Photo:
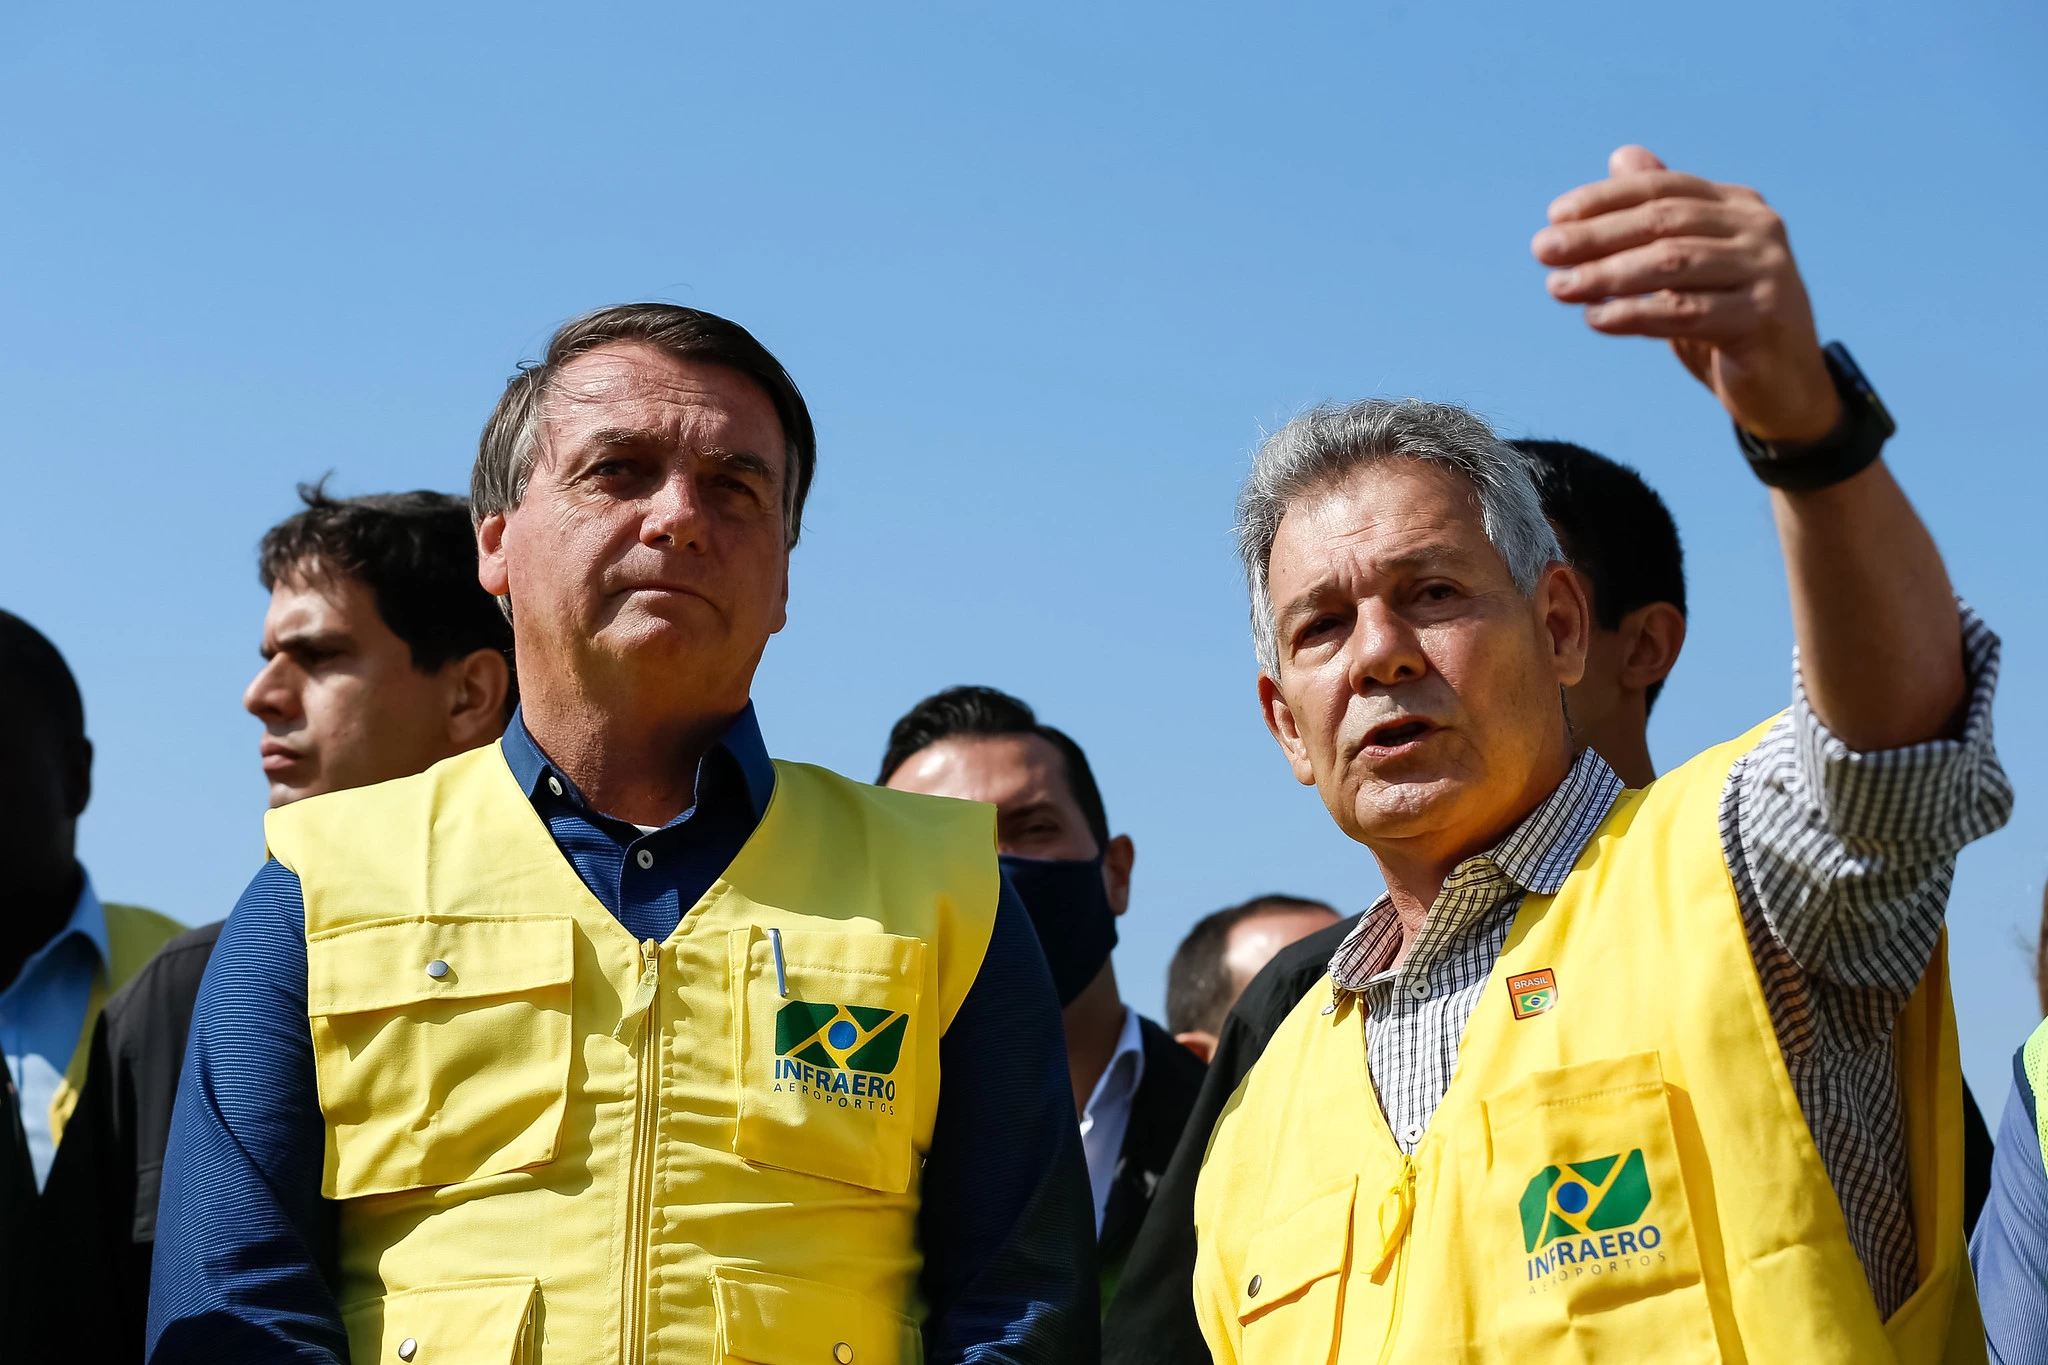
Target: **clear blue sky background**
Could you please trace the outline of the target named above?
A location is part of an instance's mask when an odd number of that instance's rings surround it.
[[[1656,344],[1598,338],[1545,296],[1526,244],[1553,195],[1602,173],[1611,146],[1641,140],[1679,167],[1759,185],[1787,216],[1828,335],[1848,339],[1902,424],[1892,460],[1943,544],[1957,583],[2006,636],[2000,746],[2020,796],[2012,826],[1963,857],[1951,908],[1968,1074],[1996,1116],[2010,1051],[2037,1017],[2026,961],[2048,864],[2042,425],[2047,16],[2032,4],[932,6],[13,6],[0,21],[0,405],[0,603],[44,627],[80,675],[100,760],[81,848],[102,892],[198,921],[224,914],[262,854],[256,723],[239,710],[264,608],[252,548],[303,480],[333,469],[340,491],[465,487],[476,434],[506,375],[565,316],[600,303],[654,296],[733,315],[778,351],[811,398],[823,452],[787,630],[769,650],[755,693],[773,749],[871,778],[890,720],[931,689],[971,680],[1017,691],[1089,748],[1116,826],[1137,840],[1136,894],[1117,961],[1130,1000],[1156,1013],[1170,948],[1199,913],[1274,888],[1361,908],[1379,889],[1370,861],[1291,779],[1257,718],[1240,588],[1227,541],[1232,494],[1258,436],[1315,399],[1414,394],[1474,405],[1508,432],[1572,437],[1637,465],[1667,496],[1687,542],[1693,635],[1652,727],[1667,767],[1785,704],[1791,634],[1768,510],[1711,398]]]

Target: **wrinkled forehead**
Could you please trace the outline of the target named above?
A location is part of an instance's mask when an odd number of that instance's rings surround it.
[[[1369,462],[1303,490],[1291,500],[1278,528],[1269,562],[1269,579],[1276,603],[1291,595],[1282,584],[1296,589],[1341,567],[1348,577],[1358,574],[1395,575],[1439,568],[1507,576],[1507,567],[1487,536],[1483,508],[1470,482],[1457,472],[1423,461],[1398,457]]]
[[[649,345],[629,343],[603,346],[562,365],[542,396],[540,416],[551,442],[570,442],[602,433],[625,433],[746,451],[770,459],[778,470],[785,461],[785,437],[773,404],[765,390],[741,372],[724,365],[679,358]]]

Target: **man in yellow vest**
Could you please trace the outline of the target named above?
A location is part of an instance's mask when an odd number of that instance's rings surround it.
[[[201,988],[167,1155],[152,1283],[150,1359],[381,1362],[1013,1362],[1087,1359],[1097,1343],[1091,1212],[1051,980],[1025,912],[1000,880],[989,807],[885,791],[767,756],[748,696],[768,638],[780,628],[816,442],[800,393],[776,360],[737,324],[686,308],[645,303],[596,311],[557,331],[542,362],[515,375],[484,431],[471,488],[483,583],[511,614],[521,706],[503,740],[412,777],[296,802],[267,817],[270,859],[228,921]]]
[[[1728,410],[1753,470],[1773,491],[1799,649],[1791,710],[1632,792],[1592,749],[1575,759],[1561,692],[1580,676],[1589,615],[1524,468],[1471,413],[1413,401],[1318,409],[1262,447],[1238,503],[1265,717],[1300,782],[1316,785],[1338,826],[1371,850],[1389,888],[1276,1035],[1217,1125],[1197,1192],[1196,1310],[1217,1361],[1982,1361],[1984,1342],[1962,1243],[1960,1080],[1941,929],[1955,851],[2005,820],[2012,797],[1990,743],[1997,640],[1954,599],[1938,551],[1878,456],[1891,422],[1843,349],[1821,348],[1780,221],[1752,191],[1669,171],[1641,148],[1622,148],[1602,180],[1559,198],[1534,245],[1556,299],[1581,304],[1596,331],[1664,337]]]
[[[52,642],[20,617],[0,610],[0,839],[6,889],[0,920],[0,1045],[5,1047],[9,1103],[18,1106],[21,1138],[16,1160],[25,1161],[35,1190],[45,1186],[82,1087],[94,1025],[109,994],[127,981],[183,926],[153,911],[101,901],[75,853],[76,826],[90,799],[93,750],[85,731],[82,698],[69,668]]]

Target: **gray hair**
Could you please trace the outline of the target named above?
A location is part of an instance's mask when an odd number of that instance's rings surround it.
[[[1501,556],[1519,592],[1532,594],[1546,566],[1564,558],[1525,462],[1478,416],[1456,406],[1413,400],[1370,399],[1346,405],[1321,405],[1291,421],[1260,445],[1237,501],[1236,545],[1246,574],[1255,651],[1263,671],[1278,676],[1277,626],[1268,577],[1271,552],[1285,513],[1300,498],[1331,486],[1353,470],[1394,458],[1416,459],[1454,472],[1472,485],[1487,538]]]

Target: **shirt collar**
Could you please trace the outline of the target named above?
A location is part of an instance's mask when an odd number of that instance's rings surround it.
[[[1468,862],[1484,860],[1527,894],[1556,895],[1624,786],[1602,757],[1588,747],[1576,759],[1561,784],[1491,849]],[[1359,991],[1370,978],[1390,969],[1400,946],[1400,932],[1390,898],[1383,894],[1334,953],[1328,970],[1340,988]]]
[[[761,734],[751,700],[726,728],[698,768],[700,783],[707,771],[707,760],[720,750],[730,757],[739,773],[755,818],[763,816],[774,791],[775,771]],[[530,799],[538,796],[544,782],[551,776],[563,784],[563,794],[585,809],[590,806],[570,778],[549,760],[523,723],[523,707],[515,711],[500,744],[506,763]]]
[[[1562,783],[1487,854],[1500,871],[1527,892],[1539,895],[1556,895],[1624,786],[1602,757],[1589,747],[1578,756]]]
[[[1143,1039],[1137,1011],[1126,1007],[1115,1051],[1093,1089],[1084,1109],[1084,1117],[1094,1116],[1103,1106],[1135,1092],[1142,1081],[1144,1066]]]
[[[81,892],[65,925],[24,962],[17,975],[16,982],[28,979],[39,965],[58,951],[61,945],[74,936],[83,939],[94,948],[99,964],[105,964],[111,959],[104,909],[87,874],[83,879]]]

